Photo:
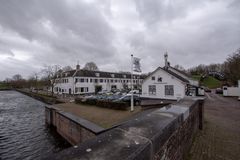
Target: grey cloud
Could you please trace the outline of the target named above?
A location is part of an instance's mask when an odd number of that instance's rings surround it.
[[[93,6],[86,4],[82,3],[81,1],[76,4],[70,4],[66,1],[60,1],[56,0],[48,1],[35,1],[37,0],[29,1],[25,0],[20,2],[16,1],[2,1],[0,9],[0,21],[2,26],[18,33],[22,36],[26,38],[31,41],[36,40],[41,42],[46,43],[55,49],[55,51],[59,53],[63,52],[66,54],[77,54],[75,53],[70,53],[75,50],[82,50],[84,47],[89,49],[87,54],[95,54],[97,57],[96,52],[101,52],[98,54],[105,54],[109,55],[110,49],[112,50],[111,45],[111,40],[113,37],[113,32],[111,28],[107,23],[101,14],[98,9]],[[47,23],[48,21],[51,26],[53,31],[56,32],[55,35],[48,33],[44,27],[44,23]],[[95,49],[100,47],[106,49]],[[75,38],[70,37],[74,36]]]
[[[7,73],[1,79],[5,76],[10,76],[14,73],[29,73],[38,70],[45,64],[73,65],[79,60],[82,66],[88,61],[95,61],[101,69],[112,71],[125,70],[129,70],[131,53],[141,58],[143,72],[148,72],[163,64],[163,55],[166,50],[169,52],[169,59],[173,65],[178,64],[182,65],[186,68],[203,63],[205,64],[224,61],[228,54],[240,47],[240,19],[239,0],[204,0],[200,1],[190,0],[179,0],[175,1],[163,0],[136,0],[114,1],[106,0],[102,1],[94,0],[90,2],[71,0],[23,0],[19,1],[13,0],[0,0],[0,36],[0,53],[12,57],[0,62],[0,73]],[[21,56],[30,58],[27,61],[21,60]],[[20,55],[20,59],[15,58]]]
[[[175,19],[180,18],[184,18],[188,15],[188,11],[192,9],[192,10],[196,8],[201,7],[205,5],[206,0],[202,0],[197,2],[193,0],[179,0],[175,1],[163,0],[135,0],[136,5],[136,9],[139,13],[140,16],[146,23],[148,25],[154,24],[160,22],[169,22]]]

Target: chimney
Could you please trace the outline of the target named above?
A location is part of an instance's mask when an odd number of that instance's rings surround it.
[[[76,70],[80,70],[80,68],[79,61],[78,61],[76,66]]]
[[[166,68],[166,70],[169,66],[168,57],[168,53],[167,52],[164,54],[165,64],[164,68]]]

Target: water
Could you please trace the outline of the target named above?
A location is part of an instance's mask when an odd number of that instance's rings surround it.
[[[26,160],[33,159],[35,160],[40,159],[48,154],[55,153],[60,151],[70,146],[66,141],[65,141],[50,128],[46,127],[45,122],[45,110],[44,106],[45,104],[15,91],[0,91],[0,160],[12,160],[17,159]]]

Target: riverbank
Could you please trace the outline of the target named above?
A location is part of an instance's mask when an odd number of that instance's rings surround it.
[[[41,94],[33,92],[28,91],[23,89],[17,89],[15,90],[21,93],[31,97],[47,104],[51,104],[49,105],[62,103],[64,102],[60,100],[56,97],[48,95]]]

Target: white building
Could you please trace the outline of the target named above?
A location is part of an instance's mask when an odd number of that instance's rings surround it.
[[[240,80],[238,80],[238,87],[230,87],[224,86],[223,89],[223,96],[230,96],[235,97],[236,96],[240,97]]]
[[[96,93],[100,91],[110,91],[114,89],[123,90],[121,89],[126,89],[131,87],[131,74],[123,73],[104,72],[102,71],[92,71],[80,69],[80,65],[77,65],[76,70],[68,71],[57,75],[56,83],[54,86],[54,93],[57,94],[81,94],[92,93]],[[134,88],[140,88],[143,80],[143,77],[140,75],[133,75],[133,84]]]
[[[165,56],[165,65],[163,68],[159,67],[149,75],[149,76],[144,79],[142,86],[142,97],[148,98],[165,99],[176,100],[182,98],[186,95],[192,95],[194,96],[198,94],[198,88],[199,90],[198,84],[199,86],[198,81],[191,79],[188,75],[183,72],[176,69],[170,66],[169,62],[167,60],[168,55],[166,53]]]

